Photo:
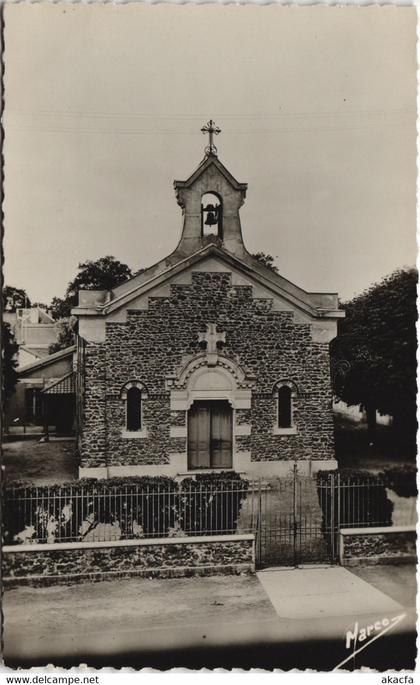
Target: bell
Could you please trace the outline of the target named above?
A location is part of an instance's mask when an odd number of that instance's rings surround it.
[[[206,220],[205,221],[205,225],[210,225],[208,226],[215,225],[217,222],[214,212],[210,211],[207,214]]]

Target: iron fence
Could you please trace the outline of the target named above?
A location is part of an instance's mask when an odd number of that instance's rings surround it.
[[[6,488],[3,500],[3,533],[6,544],[53,542],[87,542],[164,537],[245,533],[255,532],[257,565],[296,565],[312,562],[333,562],[337,560],[339,549],[339,530],[345,527],[368,527],[391,526],[393,522],[393,504],[389,497],[388,485],[381,476],[355,476],[321,472],[316,477],[304,477],[298,474],[296,465],[289,478],[246,481],[241,479],[203,484],[190,479],[179,484],[163,479],[147,484],[132,483],[112,485],[112,481],[99,481],[86,485],[76,483],[56,486]],[[411,518],[404,523],[415,523],[416,509],[411,509]]]
[[[393,514],[394,505],[387,480],[383,475],[359,474],[355,475],[321,472],[315,477],[305,477],[299,474],[296,465],[290,478],[275,479],[259,486],[257,511],[256,544],[257,563],[261,566],[279,565],[286,566],[296,566],[307,563],[336,563],[339,555],[339,536],[341,528],[380,527],[395,525]],[[404,524],[416,524],[416,509],[406,500]]]
[[[178,490],[168,489],[160,485],[115,487],[95,485],[90,487],[67,486],[8,488],[3,499],[3,531],[6,544],[57,542],[92,542],[142,538],[173,537],[188,535],[234,534],[238,529],[238,519],[242,501],[247,497],[248,485],[246,481],[234,482],[211,487],[191,484]],[[249,520],[249,530],[255,529],[254,522]]]

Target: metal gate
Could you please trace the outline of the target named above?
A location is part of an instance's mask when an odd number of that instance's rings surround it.
[[[258,498],[258,511],[256,519],[256,558],[258,567],[277,566],[296,566],[307,563],[330,563],[337,559],[336,545],[335,522],[330,519],[329,530],[326,529],[323,504],[321,500],[325,488],[319,488],[315,478],[298,476],[296,466],[290,478],[272,481],[259,485]]]
[[[339,555],[339,539],[340,527],[356,527],[387,526],[392,524],[392,503],[387,499],[386,486],[382,478],[368,474],[361,476],[341,476],[340,472],[329,473],[320,478],[298,475],[296,464],[290,477],[254,482],[249,489],[246,500],[242,506],[237,528],[243,530],[254,530],[256,537],[256,562],[258,567],[277,566],[294,566],[313,563],[337,563]]]

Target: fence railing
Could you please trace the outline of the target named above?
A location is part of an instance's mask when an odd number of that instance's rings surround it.
[[[3,501],[4,541],[8,544],[54,542],[85,542],[143,538],[168,537],[187,535],[202,535],[231,534],[237,532],[241,504],[247,495],[248,485],[246,480],[216,487],[205,487],[201,485],[181,486],[179,490],[169,490],[160,486],[133,486],[117,487],[96,485],[89,487],[64,486],[17,488],[7,489]],[[249,530],[253,529],[253,521],[249,520]]]
[[[386,483],[382,477],[368,474],[355,477],[343,475],[338,472],[324,475],[320,473],[317,480],[318,497],[322,514],[322,532],[327,545],[328,554],[332,560],[337,559],[339,552],[339,533],[341,528],[374,527],[383,527],[392,525],[393,504],[387,496]]]
[[[300,477],[296,467],[289,478],[248,482],[242,479],[204,484],[189,479],[177,485],[174,481],[151,481],[147,484],[132,483],[112,485],[112,481],[98,481],[85,485],[79,483],[51,486],[6,488],[3,500],[3,535],[6,544],[54,542],[84,542],[166,537],[227,534],[255,532],[257,539],[257,554],[279,564],[288,559],[296,563],[337,558],[339,528],[389,526],[393,525],[393,504],[389,497],[388,483],[380,476],[365,475],[356,477],[334,473],[321,473],[315,478]],[[413,520],[404,523],[415,523],[416,512],[413,508]]]

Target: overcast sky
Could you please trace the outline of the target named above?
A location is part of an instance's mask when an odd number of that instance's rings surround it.
[[[416,11],[414,7],[331,7],[221,6],[33,4],[24,3],[5,6],[5,282],[26,289],[31,299],[48,303],[53,296],[63,296],[68,281],[76,275],[78,261],[112,255],[136,269],[153,264],[175,249],[181,230],[181,211],[174,198],[173,179],[186,179],[203,157],[205,139],[199,129],[211,116],[223,130],[216,140],[220,159],[238,180],[250,184],[241,215],[246,248],[273,253],[282,275],[309,291],[335,291],[345,300],[398,267],[415,264],[415,147]]]

